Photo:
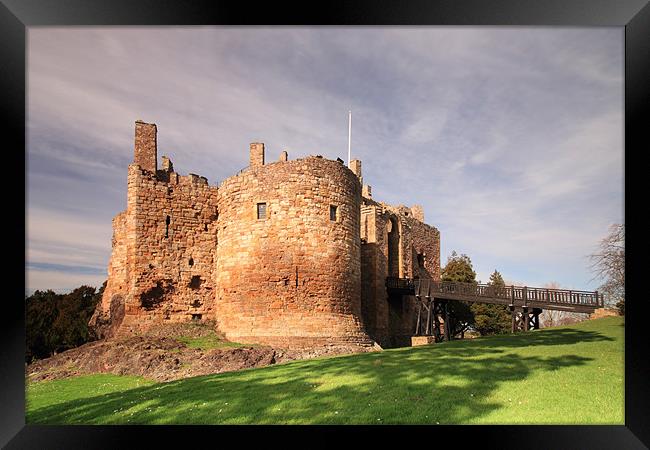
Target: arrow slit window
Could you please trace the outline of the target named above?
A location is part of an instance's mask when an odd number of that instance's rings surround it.
[[[257,206],[257,219],[266,219],[267,207],[266,203],[258,203]]]
[[[337,221],[337,210],[338,210],[337,206],[333,205],[330,205],[330,220],[333,221]]]

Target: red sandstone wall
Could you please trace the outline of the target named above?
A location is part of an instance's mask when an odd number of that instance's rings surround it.
[[[404,254],[405,259],[404,263],[406,276],[410,278],[419,277],[440,280],[440,234],[438,230],[410,216],[402,217],[402,227],[404,239],[404,245],[405,249]],[[424,266],[420,267],[417,260],[418,253],[424,255]]]
[[[112,252],[108,267],[108,274],[107,285],[104,291],[104,295],[102,302],[106,304],[104,306],[106,310],[112,296],[118,294],[125,294],[128,283],[127,253],[126,240],[126,222],[127,212],[123,211],[114,217],[112,224],[113,231],[112,240]]]
[[[129,272],[127,262],[128,257],[126,233],[127,211],[122,211],[113,220],[112,252],[108,267],[108,280],[101,301],[90,320],[90,324],[99,338],[111,336],[121,324],[124,313],[124,300],[129,290]]]
[[[406,345],[406,337],[413,334],[417,311],[414,299],[409,297],[388,298],[385,285],[386,278],[389,274],[389,230],[391,217],[397,226],[399,241],[394,251],[396,256],[393,272],[398,273],[400,277],[440,279],[440,236],[438,230],[422,222],[419,218],[424,216],[420,208],[413,209],[401,206],[393,207],[364,197],[364,204],[361,209],[362,258],[362,308],[364,320],[368,333],[383,346]],[[420,267],[417,257],[418,253],[424,255],[424,266]]]
[[[108,270],[109,280],[100,306],[92,320],[112,330],[119,324],[121,333],[134,333],[156,322],[192,320],[193,315],[216,320],[220,329],[232,340],[295,346],[368,341],[368,334],[383,345],[396,345],[402,337],[412,335],[416,312],[412,298],[389,299],[385,288],[389,250],[388,225],[393,217],[400,238],[393,241],[392,254],[397,255],[392,271],[402,277],[440,278],[440,235],[436,229],[423,223],[422,207],[389,206],[365,197],[361,206],[361,161],[355,161],[356,174],[338,162],[315,157],[286,162],[286,152],[278,163],[264,165],[264,144],[251,144],[251,168],[224,181],[219,188],[209,186],[206,179],[195,175],[181,176],[173,172],[171,161],[163,161],[163,170],[157,170],[156,125],[137,122],[134,163],[129,166],[127,209],[113,219],[113,250]],[[256,206],[262,202],[267,204],[267,219],[258,220]],[[330,221],[330,204],[338,207],[336,221]],[[118,317],[113,324],[106,325],[108,316]],[[418,263],[418,253],[424,256],[424,267]]]
[[[206,180],[195,175],[181,176],[173,172],[160,171],[156,174],[143,170],[135,164],[129,167],[129,194],[127,214],[132,220],[131,229],[126,233],[132,238],[128,261],[129,271],[129,292],[126,298],[125,319],[120,332],[129,332],[148,327],[151,323],[167,321],[174,322],[191,320],[194,314],[204,320],[213,314],[215,294],[214,260],[216,248],[217,189],[208,185]]]
[[[219,206],[220,210],[216,272],[218,276],[216,314],[219,329],[235,341],[280,344],[289,342],[293,345],[368,340],[361,325],[360,286],[360,254],[359,219],[361,186],[356,176],[341,163],[316,157],[251,167],[242,173],[226,180],[219,186]],[[256,204],[267,203],[267,219],[257,220]],[[330,204],[338,207],[338,216],[336,222],[330,221]]]
[[[364,199],[365,204],[361,207],[361,235],[363,240],[361,253],[362,305],[364,322],[367,331],[373,339],[383,346],[388,345],[389,325],[388,319],[389,309],[388,298],[385,283],[388,272],[388,248],[387,235],[385,231],[385,220],[382,216],[381,209],[376,202]]]
[[[157,128],[155,124],[151,124],[140,121],[136,121],[135,126],[134,153],[134,163],[138,165],[143,169],[153,172],[157,171]]]

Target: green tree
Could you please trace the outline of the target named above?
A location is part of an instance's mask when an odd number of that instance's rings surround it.
[[[501,275],[496,269],[490,276],[489,280],[488,285],[496,287],[505,287],[505,283],[504,280]]]
[[[87,324],[102,296],[106,283],[97,291],[95,287],[81,286],[66,294],[57,294],[51,290],[43,291],[36,291],[30,296],[25,299],[26,319],[26,361],[30,362],[35,359],[46,358],[57,352],[65,351],[83,344],[92,339],[89,332]]]
[[[476,283],[476,274],[473,268],[470,258],[464,254],[459,255],[453,250],[450,256],[449,256],[446,264],[441,273],[441,281],[449,281],[471,283]]]
[[[470,307],[474,316],[474,321],[473,328],[477,330],[481,335],[488,335],[508,333],[511,331],[511,314],[508,306],[504,305],[481,303],[473,303]],[[504,287],[505,283],[500,273],[496,270],[491,274],[488,285],[496,287]]]
[[[47,357],[51,355],[53,344],[52,325],[57,315],[57,303],[60,295],[51,290],[43,291],[37,290],[30,296],[25,299],[26,317],[26,360],[29,362],[34,359]]]
[[[52,325],[52,332],[57,338],[55,351],[58,352],[79,346],[88,341],[89,333],[87,324],[99,299],[95,287],[86,286],[82,286],[75,289],[71,292],[62,296],[59,301],[58,306],[58,313],[57,317]]]
[[[447,281],[469,283],[476,283],[476,274],[473,268],[470,258],[464,254],[458,255],[454,250],[448,258],[447,263],[441,272],[441,281]],[[449,301],[449,307],[452,321],[449,325],[450,334],[453,336],[459,335],[464,336],[464,332],[472,326],[474,322],[474,317],[469,302],[454,301]]]

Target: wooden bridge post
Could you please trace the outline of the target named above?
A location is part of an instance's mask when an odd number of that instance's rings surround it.
[[[432,306],[433,310],[434,328],[433,333],[435,337],[435,341],[439,343],[442,338],[442,334],[440,330],[441,322],[440,324],[439,316],[441,311],[441,307],[440,300],[436,301],[434,296],[432,298],[433,303]]]
[[[515,295],[514,286],[511,286],[511,302],[509,306],[511,312],[512,320],[512,333],[516,333],[516,321],[515,300]]]
[[[540,308],[533,308],[533,314],[532,321],[533,329],[539,329],[539,315],[544,311]]]
[[[527,286],[524,286],[522,291],[523,305],[526,306],[527,304],[527,299],[528,301],[527,294]]]
[[[523,305],[522,310],[522,317],[524,320],[524,331],[529,331],[530,327],[530,317],[528,311],[528,307]]]
[[[446,342],[451,340],[450,325],[450,318],[448,301],[444,301],[444,312],[445,316],[444,323],[444,332]]]
[[[522,308],[522,317],[524,320],[523,327],[524,331],[529,331],[530,327],[530,319],[528,311],[527,300],[527,286],[524,286],[522,292],[523,303]]]

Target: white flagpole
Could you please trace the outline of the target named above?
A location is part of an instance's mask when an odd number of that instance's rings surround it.
[[[351,159],[351,111],[349,111],[349,125],[348,144],[348,167],[350,167]]]

